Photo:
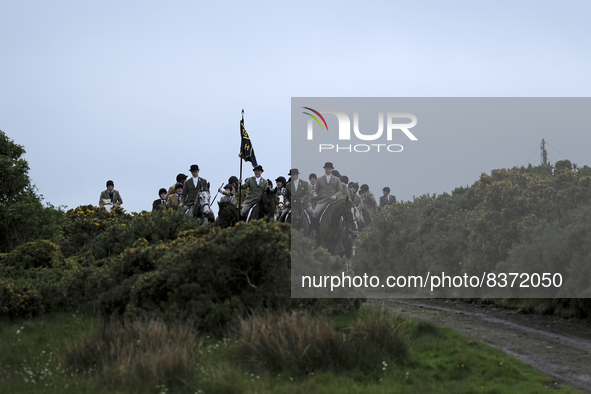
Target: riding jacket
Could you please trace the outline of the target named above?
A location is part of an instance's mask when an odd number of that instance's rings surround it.
[[[318,199],[317,203],[320,204],[329,200],[331,196],[335,195],[338,200],[342,195],[342,183],[337,176],[332,175],[329,183],[327,180],[326,174],[318,178],[315,189],[313,195],[317,195]]]
[[[117,190],[113,190],[112,193],[112,198],[111,196],[108,189],[106,190],[101,192],[99,200],[99,206],[104,206],[105,204],[103,200],[104,199],[111,199],[112,203],[116,205],[122,205],[123,202],[119,192]]]
[[[292,196],[294,196],[300,200],[304,209],[311,207],[309,199],[311,192],[310,184],[302,179],[299,179],[297,190],[295,190],[295,185],[293,181],[287,182],[286,189],[285,200],[290,202],[291,205]]]
[[[257,184],[255,175],[246,179],[244,183],[241,185],[241,189],[249,189],[248,193],[243,204],[247,205],[258,201],[261,195],[268,187],[268,183],[265,178],[261,177],[258,186]]]
[[[197,198],[199,192],[203,191],[208,190],[208,182],[203,178],[199,177],[196,187],[193,181],[193,177],[188,177],[184,184],[181,201],[185,206],[190,206],[194,205]]]

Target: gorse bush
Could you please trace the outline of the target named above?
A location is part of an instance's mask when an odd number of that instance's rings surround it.
[[[65,260],[58,246],[49,241],[41,240],[22,245],[4,256],[0,262],[0,280],[3,284],[0,290],[0,296],[3,300],[0,313],[10,317],[22,317],[33,316],[52,311],[61,310],[77,301],[68,298],[66,288],[75,271],[79,268],[75,262]]]
[[[383,209],[375,214],[372,222],[359,239],[354,266],[354,270],[375,275],[423,275],[427,272],[444,272],[447,276],[488,272],[542,272],[563,273],[572,280],[566,288],[572,296],[574,288],[582,295],[591,290],[591,283],[583,283],[591,256],[586,225],[587,210],[591,205],[591,169],[586,167],[575,169],[568,161],[556,163],[555,172],[548,166],[493,170],[490,175],[484,174],[472,186],[455,189],[452,195],[424,195],[410,202],[399,203]],[[536,297],[541,296],[530,291],[527,296]],[[544,295],[548,297],[548,288]]]

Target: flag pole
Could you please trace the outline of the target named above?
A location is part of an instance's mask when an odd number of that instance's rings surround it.
[[[240,182],[238,188],[237,192],[239,196],[238,199],[238,207],[239,211],[241,210],[241,206],[242,202],[241,199],[242,195],[241,190],[241,184]],[[239,179],[242,180],[242,171],[243,159],[244,158],[240,157],[240,175]],[[243,125],[244,119],[244,109],[242,109],[242,121],[241,126]],[[240,131],[241,135],[241,152],[242,150],[242,126]]]

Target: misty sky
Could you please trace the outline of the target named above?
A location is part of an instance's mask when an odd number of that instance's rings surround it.
[[[159,188],[172,186],[179,171],[187,173],[191,164],[199,164],[202,176],[216,189],[232,175],[239,175],[240,113],[244,107],[246,126],[267,179],[287,174],[290,167],[291,97],[587,97],[591,89],[590,4],[586,2],[499,1],[337,2],[281,2],[113,1],[91,2],[69,1],[0,1],[0,130],[26,149],[31,178],[47,202],[72,208],[85,204],[96,204],[108,178],[114,181],[128,211],[150,210]],[[421,163],[399,163],[404,170],[384,179],[400,200],[424,193],[439,193],[475,182],[483,171],[540,162],[538,145],[543,137],[551,144],[548,150],[552,162],[566,158],[580,165],[591,164],[589,124],[544,135],[531,131],[463,136],[446,135],[444,142],[421,145]],[[244,163],[244,178],[253,174],[251,164]],[[367,182],[374,191],[384,186],[376,182]],[[437,176],[422,176],[429,167]],[[419,141],[428,141],[430,136],[424,133]]]

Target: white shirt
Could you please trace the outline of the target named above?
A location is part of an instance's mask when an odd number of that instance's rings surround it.
[[[297,190],[299,183],[299,179],[298,179],[294,181],[295,189],[296,190]]]
[[[256,183],[257,181],[257,187],[260,183],[261,177],[257,178],[258,177],[255,177]]]
[[[198,182],[199,178],[200,177],[194,178],[196,177],[191,178],[193,179],[194,186],[197,187]]]
[[[332,175],[326,175],[327,183],[331,183],[330,182]]]

